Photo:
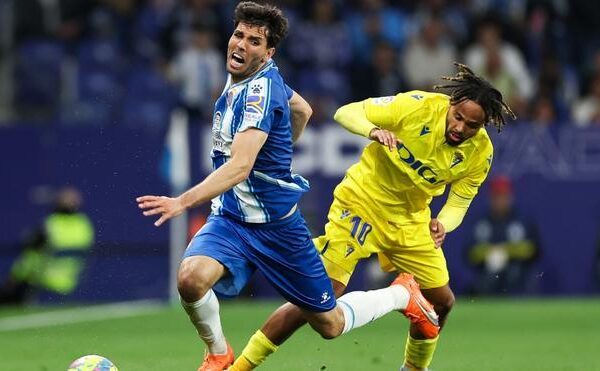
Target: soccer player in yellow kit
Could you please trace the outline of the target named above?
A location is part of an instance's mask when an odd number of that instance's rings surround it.
[[[446,234],[459,226],[472,200],[489,172],[493,155],[493,146],[484,127],[488,122],[500,130],[505,124],[502,111],[515,118],[511,110],[503,101],[501,93],[464,65],[457,64],[458,72],[454,77],[445,77],[451,84],[435,87],[448,89],[449,95],[419,91],[401,93],[396,96],[373,98],[343,106],[336,112],[335,120],[351,132],[370,138],[374,141],[365,148],[359,162],[350,167],[341,183],[336,187],[324,235],[314,240],[338,296],[343,293],[358,261],[377,252],[383,270],[412,273],[419,284],[426,299],[434,305],[442,327],[455,299],[449,285],[449,275],[441,246]],[[299,308],[287,303],[275,311],[261,329],[254,334],[231,370],[254,369],[299,327],[305,323]],[[412,323],[405,349],[404,370],[426,370],[432,359],[439,336],[428,338]],[[451,187],[447,200],[437,217],[432,218],[429,206],[432,198],[443,194],[448,183]]]

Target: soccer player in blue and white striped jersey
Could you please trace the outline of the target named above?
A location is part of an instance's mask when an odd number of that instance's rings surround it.
[[[230,366],[234,359],[233,352],[224,337],[219,316],[219,304],[214,292],[226,296],[237,296],[256,269],[260,270],[284,298],[301,308],[310,325],[325,338],[333,338],[372,321],[393,310],[402,310],[417,299],[425,301],[418,290],[401,284],[374,291],[349,293],[340,298],[337,305],[334,291],[297,204],[300,196],[310,188],[305,178],[291,172],[293,141],[298,138],[312,112],[309,105],[286,85],[272,58],[277,44],[287,34],[287,21],[277,7],[242,1],[235,9],[235,29],[228,43],[227,60],[228,77],[226,87],[216,103],[213,118],[213,144],[211,155],[214,171],[200,183],[178,197],[142,196],[136,199],[145,216],[160,214],[156,227],[187,209],[212,199],[212,212],[207,222],[195,235],[186,250],[178,274],[178,287],[182,304],[207,347],[208,351],[200,370],[222,370]],[[242,358],[241,368],[253,368],[252,356]],[[269,346],[269,340],[260,332],[255,334]],[[435,312],[427,314],[436,322]]]

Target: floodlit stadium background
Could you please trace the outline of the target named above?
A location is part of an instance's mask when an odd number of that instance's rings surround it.
[[[0,273],[4,281],[28,231],[40,224],[50,209],[56,191],[66,185],[78,187],[84,199],[83,209],[95,226],[95,241],[76,292],[66,297],[40,292],[30,300],[40,310],[49,304],[72,305],[145,300],[166,302],[174,296],[171,264],[177,264],[189,233],[193,233],[210,209],[206,205],[158,230],[138,210],[133,199],[140,194],[175,194],[203,178],[211,168],[208,157],[212,103],[224,84],[224,49],[232,28],[232,13],[237,1],[197,0],[96,0],[0,0]],[[297,148],[294,169],[311,181],[312,189],[302,200],[301,207],[315,234],[321,234],[333,188],[367,141],[348,133],[331,121],[334,110],[346,102],[418,88],[430,90],[440,76],[453,74],[452,60],[463,62],[490,79],[501,89],[519,117],[500,134],[490,131],[496,150],[491,176],[506,175],[512,179],[518,209],[538,226],[541,256],[532,267],[525,287],[505,293],[519,303],[526,296],[541,297],[551,305],[553,297],[595,297],[600,290],[600,61],[600,4],[592,1],[445,0],[411,1],[398,0],[312,1],[273,1],[283,8],[290,21],[290,32],[274,56],[288,84],[311,102],[315,114]],[[474,224],[486,212],[489,188],[485,183],[459,230],[449,235],[444,246],[453,288],[464,304],[474,300],[467,292],[476,274],[465,257]],[[350,288],[367,288],[382,282],[370,264],[361,266]],[[246,296],[280,300],[259,276],[246,292]],[[450,352],[439,355],[438,370],[465,366],[452,363]],[[400,354],[405,331],[401,328],[395,338]],[[400,362],[372,361],[378,350],[372,349],[371,361],[384,367]],[[126,364],[139,365],[134,356],[119,355]],[[238,349],[251,330],[235,335]],[[258,326],[267,313],[258,312],[250,328]],[[9,318],[21,313],[14,308],[3,314]],[[12,369],[29,368],[16,360]],[[185,324],[186,319],[175,311],[174,318]],[[501,30],[500,39],[494,39],[494,28]],[[181,331],[191,338],[192,326]],[[167,363],[154,369],[176,367]]]

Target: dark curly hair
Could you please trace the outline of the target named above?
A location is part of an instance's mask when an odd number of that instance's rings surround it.
[[[487,81],[473,72],[468,66],[455,62],[454,64],[458,70],[455,76],[444,76],[440,78],[454,83],[443,85],[436,85],[433,89],[448,89],[450,93],[450,103],[454,105],[468,99],[473,101],[480,105],[484,111],[486,124],[491,122],[500,132],[506,123],[502,114],[504,111],[512,120],[516,119],[516,116],[508,105],[503,100],[502,94]]]
[[[243,1],[236,6],[234,14],[234,27],[237,27],[240,22],[254,26],[262,27],[266,27],[267,45],[268,48],[276,47],[283,38],[287,35],[288,29],[288,22],[279,8],[268,4],[262,5],[252,1]]]

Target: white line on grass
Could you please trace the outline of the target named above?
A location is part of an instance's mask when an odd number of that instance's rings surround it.
[[[110,304],[59,310],[51,312],[29,314],[4,318],[0,318],[0,332],[3,332],[34,328],[46,327],[110,319],[136,316],[155,312],[165,307],[164,303],[158,301],[148,300]]]

